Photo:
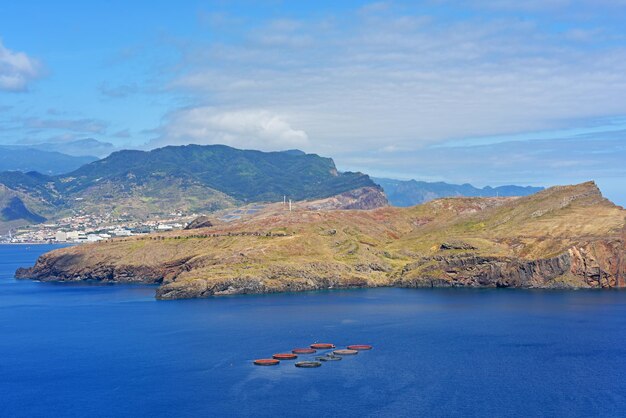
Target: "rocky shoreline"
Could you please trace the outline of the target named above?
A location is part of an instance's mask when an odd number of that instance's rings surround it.
[[[424,260],[405,266],[398,284],[407,287],[497,287],[530,288],[621,288],[626,286],[626,256],[623,240],[601,241],[577,247],[572,247],[566,252],[548,259],[528,260],[511,258],[479,257],[471,254],[449,258],[439,257],[429,260]],[[419,272],[417,276],[411,274],[415,269]],[[437,263],[432,267],[432,260]]]
[[[21,268],[16,271],[16,278],[58,282],[97,281],[112,283],[136,283],[159,284],[156,294],[157,299],[179,299],[241,294],[252,294],[374,287],[394,287],[417,288],[430,287],[537,288],[621,288],[626,286],[626,257],[623,240],[593,242],[582,246],[573,247],[563,254],[548,259],[526,260],[507,257],[486,257],[469,254],[428,257],[407,264],[397,271],[383,266],[348,266],[341,264],[316,264],[303,266],[302,270],[277,267],[256,276],[242,276],[216,280],[196,279],[179,282],[175,280],[181,273],[191,271],[193,267],[184,260],[155,266],[100,264],[82,268],[66,255],[55,256],[55,252],[42,256],[32,268]],[[368,278],[374,271],[378,275]]]

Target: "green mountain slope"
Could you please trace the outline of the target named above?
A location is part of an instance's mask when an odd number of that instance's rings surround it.
[[[190,145],[186,146],[169,146],[148,152],[136,151],[123,151],[117,152],[106,158],[84,166],[64,177],[63,190],[73,192],[92,186],[95,181],[112,180],[141,184],[152,179],[175,177],[218,190],[242,201],[280,200],[285,194],[296,200],[327,197],[349,190],[361,187],[371,187],[375,185],[368,176],[358,173],[338,173],[332,159],[310,154],[297,155],[291,152],[267,152],[237,149],[221,145],[204,146]]]
[[[379,187],[366,175],[359,173],[338,173],[332,159],[299,152],[265,152],[237,149],[220,145],[203,146],[191,145],[187,146],[170,146],[150,151],[118,151],[105,158],[85,165],[63,176],[48,176],[37,173],[6,172],[0,174],[0,183],[7,189],[4,193],[18,193],[35,203],[25,204],[33,214],[48,218],[78,212],[97,214],[122,214],[137,218],[180,211],[187,213],[213,211],[249,202],[282,200],[284,195],[293,200],[319,199],[366,187],[375,189],[382,195]]]

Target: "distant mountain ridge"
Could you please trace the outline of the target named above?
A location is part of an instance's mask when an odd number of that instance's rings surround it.
[[[20,171],[24,172],[33,171],[37,171],[46,174],[60,174],[73,171],[85,164],[95,161],[98,157],[90,156],[73,156],[50,150],[43,150],[36,147],[24,146],[0,146],[0,171]]]
[[[378,204],[386,201],[381,189],[367,175],[360,173],[339,173],[332,159],[301,152],[266,152],[237,149],[221,145],[189,145],[185,146],[169,146],[149,151],[128,150],[115,152],[106,158],[89,163],[67,174],[50,176],[34,172],[0,172],[0,202],[17,204],[17,197],[27,211],[8,211],[14,219],[17,213],[24,213],[24,221],[31,221],[37,217],[52,218],[80,212],[93,215],[122,214],[132,218],[143,218],[175,212],[194,213],[210,212],[249,202],[282,201],[284,195],[293,200],[321,199],[358,189],[371,189],[383,198],[369,200]]]
[[[372,178],[376,183],[382,187],[386,194],[389,201],[393,206],[406,207],[425,203],[432,200],[445,197],[496,197],[527,196],[538,192],[545,189],[543,187],[521,186],[511,185],[501,186],[493,188],[489,186],[482,188],[477,188],[469,184],[464,184],[460,185],[441,182],[428,182],[412,180],[407,181],[384,178]]]
[[[46,151],[53,151],[68,155],[77,157],[92,156],[99,158],[105,157],[109,155],[113,152],[119,150],[119,149],[111,143],[97,140],[93,138],[85,138],[69,141],[46,142],[29,144],[28,147],[34,149]]]

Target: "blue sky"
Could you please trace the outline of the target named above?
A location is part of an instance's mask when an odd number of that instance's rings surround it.
[[[318,1],[221,1],[143,1],[124,2],[32,1],[6,2],[0,8],[0,144],[60,142],[89,137],[112,143],[117,147],[148,149],[168,144],[213,143],[267,150],[297,148],[333,157],[341,170],[359,170],[379,176],[495,185],[508,184],[554,185],[595,179],[609,198],[626,205],[626,39],[626,0],[470,0],[466,1],[434,0],[404,2]]]

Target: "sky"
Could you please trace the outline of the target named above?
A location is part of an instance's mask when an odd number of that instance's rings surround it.
[[[373,176],[498,186],[508,184],[549,186],[595,180],[608,198],[626,206],[626,19],[626,0],[440,0],[372,2],[354,1],[110,1],[106,2],[22,0],[0,4],[0,144],[32,144],[94,138],[121,148],[150,149],[170,144],[224,144],[242,148],[272,151],[296,148],[334,158],[339,170],[363,171]]]

